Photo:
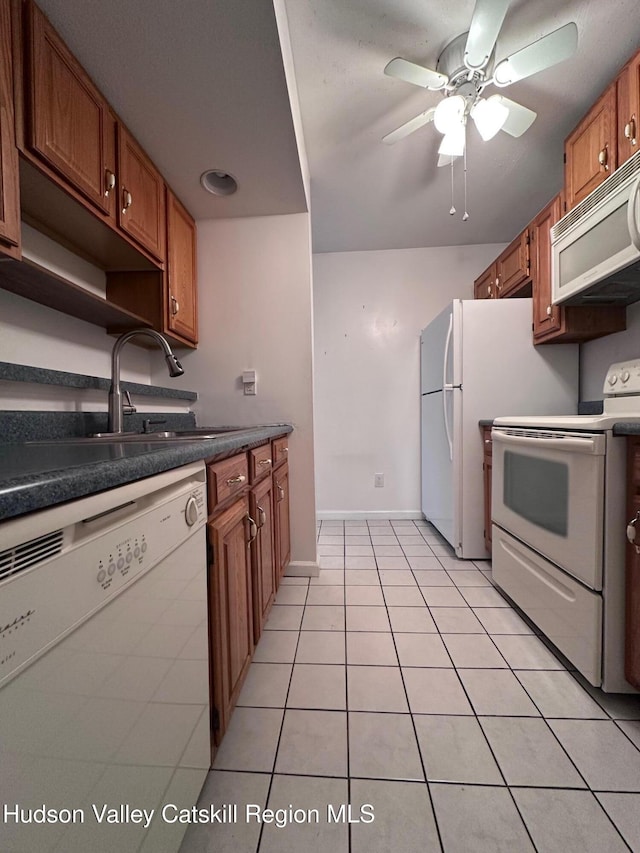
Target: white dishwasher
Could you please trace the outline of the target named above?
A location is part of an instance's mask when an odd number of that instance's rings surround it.
[[[180,809],[194,806],[210,765],[210,727],[205,528],[206,512],[204,463],[194,463],[125,486],[0,523],[0,851],[15,853],[92,851],[161,853],[178,850],[186,825],[176,820]]]

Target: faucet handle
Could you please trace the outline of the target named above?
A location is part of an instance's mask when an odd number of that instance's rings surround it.
[[[126,404],[123,404],[122,408],[123,412],[123,415],[128,415],[135,414],[137,411],[136,407],[133,405],[129,390],[124,390],[123,395],[126,401]]]

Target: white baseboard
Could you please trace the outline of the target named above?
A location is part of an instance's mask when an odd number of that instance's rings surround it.
[[[423,515],[421,511],[417,510],[407,510],[403,511],[320,511],[316,513],[317,520],[375,520],[379,519],[383,520],[387,519],[392,520],[418,520],[423,519]]]
[[[290,562],[285,571],[285,576],[306,577],[318,577],[320,572],[320,568],[317,562],[311,561],[298,561],[294,562]]]

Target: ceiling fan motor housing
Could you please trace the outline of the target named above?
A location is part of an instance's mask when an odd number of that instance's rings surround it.
[[[476,88],[487,76],[493,62],[493,53],[484,69],[471,72],[464,62],[464,55],[467,42],[468,32],[463,32],[447,44],[439,56],[436,67],[437,71],[448,76],[449,82],[446,88],[466,97],[468,96],[460,91],[460,87],[464,82],[474,83]]]

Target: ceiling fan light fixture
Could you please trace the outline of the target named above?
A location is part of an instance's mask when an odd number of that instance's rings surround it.
[[[488,141],[494,137],[503,127],[509,115],[509,109],[501,102],[500,97],[493,96],[488,99],[480,99],[472,108],[470,113],[481,136],[484,141]]]
[[[464,124],[459,124],[446,133],[443,138],[438,151],[439,155],[446,155],[450,157],[463,156],[465,145],[465,128]]]
[[[463,128],[464,115],[466,104],[465,99],[459,95],[452,95],[439,102],[436,108],[434,116],[434,123],[437,130],[441,133],[445,135],[456,130],[458,128]]]

